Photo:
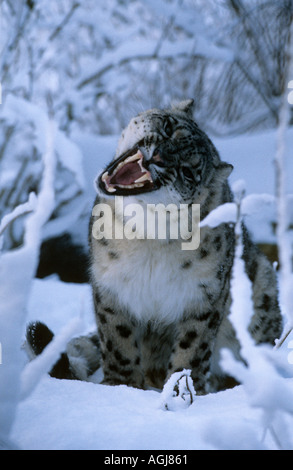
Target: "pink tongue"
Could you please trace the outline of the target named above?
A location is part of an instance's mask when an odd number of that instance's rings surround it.
[[[109,182],[113,185],[117,184],[126,185],[130,185],[134,183],[142,174],[141,169],[138,163],[135,161],[136,162],[131,162],[126,164],[118,170],[116,174],[112,177],[111,176]]]

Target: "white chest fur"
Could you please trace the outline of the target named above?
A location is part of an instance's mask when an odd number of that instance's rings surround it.
[[[119,250],[119,257],[110,262],[105,260],[105,264],[101,260],[92,268],[99,284],[111,292],[121,305],[139,320],[145,321],[149,320],[170,323],[180,319],[186,311],[196,308],[200,309],[204,301],[203,292],[199,285],[208,273],[190,260],[196,256],[183,254],[179,243],[158,243],[158,241],[132,241],[130,250]],[[184,263],[188,263],[188,268],[183,268]]]

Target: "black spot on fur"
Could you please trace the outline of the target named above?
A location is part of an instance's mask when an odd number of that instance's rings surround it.
[[[202,259],[208,256],[208,251],[203,248],[201,248],[199,252],[200,258],[201,259]]]
[[[179,342],[179,347],[182,349],[188,349],[190,347],[191,343],[189,341],[183,340]]]
[[[186,337],[190,340],[192,341],[193,340],[198,336],[196,331],[192,330],[192,331],[187,332]]]
[[[113,309],[109,307],[104,307],[103,309],[105,313],[109,314],[114,315],[115,313]]]
[[[180,341],[179,346],[182,349],[186,349],[190,347],[193,341],[197,336],[197,332],[195,331],[190,331],[186,333],[185,338]]]
[[[121,366],[129,365],[131,361],[128,359],[123,357],[121,353],[119,352],[121,351],[115,350],[114,353],[115,358],[118,360]]]
[[[251,282],[254,282],[257,274],[258,266],[258,262],[255,260],[251,260],[248,266],[248,275]]]
[[[116,373],[120,372],[118,366],[115,364],[109,364],[108,366],[109,370],[111,370],[113,372],[118,372]]]
[[[211,317],[211,318],[208,324],[208,328],[210,328],[212,329],[217,327],[219,323],[220,319],[220,315],[218,311],[215,311]]]
[[[220,251],[222,246],[222,242],[221,237],[219,234],[216,238],[215,236],[214,242],[214,246],[215,244],[216,251]]]
[[[212,314],[213,313],[209,311],[207,312],[202,314],[198,316],[197,317],[198,320],[201,321],[206,321]]]
[[[192,368],[195,368],[199,366],[201,362],[201,359],[199,357],[195,357],[190,361],[190,366],[191,364]]]
[[[118,325],[117,324],[116,329],[119,333],[121,337],[126,338],[130,337],[131,331],[128,327],[129,326],[123,325]]]
[[[98,313],[98,317],[100,321],[102,324],[106,324],[107,322],[106,316],[104,314],[100,313]]]
[[[207,342],[203,342],[202,344],[201,342],[200,349],[204,351],[209,347],[207,346],[209,346]]]
[[[271,298],[266,294],[265,293],[262,300],[262,304],[260,308],[261,308],[267,312],[270,310],[271,306]]]
[[[204,356],[203,355],[202,362],[208,361],[210,359],[211,355],[212,354],[210,350],[209,351],[208,350]]]
[[[125,377],[125,378],[130,376],[132,374],[132,370],[120,370],[120,374],[124,377]]]
[[[89,338],[92,343],[97,349],[100,349],[100,344],[98,336],[95,334],[89,337]]]
[[[108,340],[106,344],[106,347],[109,352],[111,352],[113,348],[113,345],[111,340]]]
[[[217,271],[216,276],[216,277],[218,280],[222,280],[223,275],[223,271],[222,267]]]
[[[187,269],[191,267],[192,266],[192,262],[188,260],[187,260],[183,262],[181,266],[182,269]]]
[[[113,251],[109,251],[108,254],[109,258],[112,259],[119,259],[119,256],[117,252]]]
[[[99,304],[101,300],[101,299],[100,295],[98,291],[96,291],[95,294],[95,296],[94,296],[96,304]]]
[[[105,238],[100,238],[102,239],[97,239],[97,240],[100,244],[104,246],[108,246],[109,243],[107,239]]]

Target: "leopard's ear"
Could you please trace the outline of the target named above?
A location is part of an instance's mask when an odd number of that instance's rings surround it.
[[[193,99],[188,99],[175,104],[173,104],[172,108],[173,110],[182,112],[186,113],[189,117],[193,117],[193,113],[194,101]]]
[[[227,179],[230,175],[232,172],[234,168],[233,165],[230,164],[226,162],[222,162],[222,160],[217,166],[218,175],[222,175],[220,176],[224,179]]]

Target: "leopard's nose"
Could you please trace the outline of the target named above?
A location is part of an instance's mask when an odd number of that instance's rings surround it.
[[[163,164],[163,161],[162,160],[159,152],[158,149],[155,149],[154,153],[152,157],[152,161],[157,164],[159,163]]]
[[[153,152],[152,155],[151,159],[148,162],[148,164],[153,164],[159,167],[164,167],[164,168],[168,166],[168,159],[165,158],[165,154],[163,157],[163,150],[158,147],[156,147]]]

